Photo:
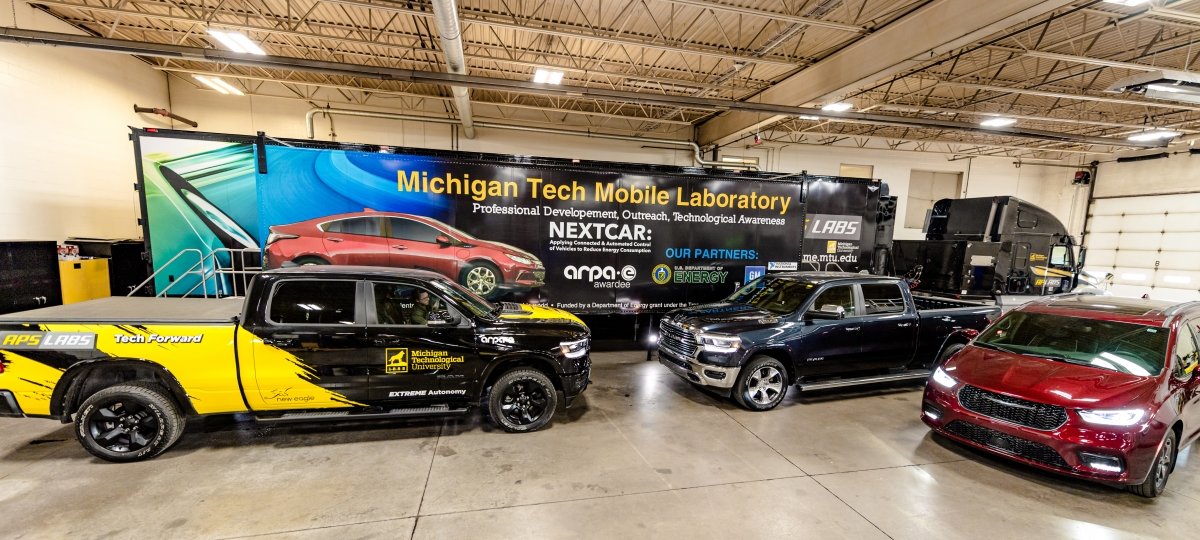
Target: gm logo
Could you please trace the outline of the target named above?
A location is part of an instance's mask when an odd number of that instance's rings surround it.
[[[749,282],[753,280],[763,276],[766,271],[766,266],[745,266],[744,282]]]
[[[408,352],[408,348],[391,348],[385,350],[385,372],[390,374],[395,373],[406,373],[409,371]]]
[[[672,272],[668,265],[664,264],[659,264],[652,269],[652,279],[656,284],[663,285],[667,283],[671,280]]]

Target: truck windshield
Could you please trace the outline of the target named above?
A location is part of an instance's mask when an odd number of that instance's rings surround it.
[[[792,279],[764,276],[751,281],[727,298],[727,302],[747,305],[768,311],[777,315],[785,315],[794,312],[805,302],[816,288],[814,284]]]
[[[1151,376],[1160,373],[1166,361],[1169,329],[1144,325],[1040,313],[1016,311],[1011,313],[992,326],[976,339],[974,345],[1015,353],[1088,366],[1140,376]]]
[[[475,315],[481,317],[488,317],[493,315],[497,309],[494,305],[467,289],[456,283],[447,280],[437,279],[432,281],[433,286],[456,302],[469,310]]]

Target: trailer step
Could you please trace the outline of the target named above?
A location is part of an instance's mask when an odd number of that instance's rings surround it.
[[[288,413],[278,416],[256,417],[256,421],[263,423],[278,423],[344,420],[359,420],[382,419],[422,416],[458,414],[469,412],[469,407],[452,408],[448,405],[434,405],[423,407],[397,408],[379,412],[354,412],[345,410],[333,411],[312,411]]]
[[[913,381],[928,378],[930,370],[910,370],[902,372],[853,378],[826,380],[797,384],[798,388],[802,391],[820,390],[889,382],[908,381]]]

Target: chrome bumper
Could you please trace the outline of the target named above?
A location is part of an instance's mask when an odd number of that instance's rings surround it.
[[[701,364],[694,361],[681,359],[659,350],[658,355],[659,362],[677,375],[694,384],[724,389],[732,388],[737,377],[740,372],[741,367],[726,367]]]

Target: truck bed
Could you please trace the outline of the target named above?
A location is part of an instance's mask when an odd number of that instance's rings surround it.
[[[243,303],[241,298],[204,299],[190,298],[110,297],[73,304],[49,307],[15,313],[0,315],[0,324],[11,323],[179,323],[194,323],[211,324],[228,323],[242,311]]]

